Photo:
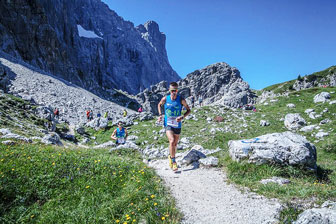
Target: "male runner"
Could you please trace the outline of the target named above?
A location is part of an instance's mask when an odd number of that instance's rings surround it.
[[[189,107],[185,100],[178,94],[178,85],[176,82],[172,82],[169,87],[170,95],[164,96],[158,105],[158,109],[159,115],[158,119],[159,123],[162,119],[163,114],[164,116],[164,124],[169,142],[169,151],[170,155],[168,156],[169,162],[170,167],[176,172],[178,170],[178,166],[176,162],[175,157],[177,146],[179,139],[181,131],[182,124],[182,120],[191,112]],[[183,105],[187,110],[183,116],[181,113],[182,109]],[[164,114],[160,111],[163,104],[164,106]]]

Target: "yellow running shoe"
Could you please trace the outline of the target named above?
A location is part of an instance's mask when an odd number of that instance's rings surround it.
[[[173,163],[170,155],[168,155],[169,162],[169,166],[172,170],[173,166]]]
[[[178,171],[178,166],[176,162],[172,164],[172,168],[174,172]]]

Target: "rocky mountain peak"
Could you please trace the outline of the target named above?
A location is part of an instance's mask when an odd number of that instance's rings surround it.
[[[248,84],[241,78],[239,70],[236,68],[231,66],[224,62],[220,62],[208,66],[202,69],[197,70],[189,74],[185,78],[178,81],[179,87],[179,94],[186,99],[191,106],[191,99],[194,98],[195,105],[199,104],[198,98],[203,98],[202,105],[213,104],[225,105],[231,107],[237,107],[254,102],[256,97],[250,89]],[[136,96],[145,109],[154,113],[157,113],[157,105],[159,101],[164,95],[168,94],[168,90],[169,82],[164,81],[152,86]]]
[[[81,0],[71,1],[61,0],[57,1],[41,0],[39,1],[25,1],[19,4],[14,1],[5,1],[0,6],[0,50],[47,72],[85,88],[98,95],[108,95],[108,90],[115,88],[135,94],[151,85],[164,80],[171,82],[181,79],[172,68],[169,63],[165,46],[166,36],[160,32],[158,24],[152,20],[136,28],[133,23],[124,20],[100,0]]]

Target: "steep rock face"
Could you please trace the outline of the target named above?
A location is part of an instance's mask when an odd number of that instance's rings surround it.
[[[250,91],[248,83],[242,80],[239,70],[237,68],[231,67],[223,62],[210,65],[205,68],[189,73],[186,78],[178,81],[179,87],[179,94],[182,95],[189,104],[192,96],[195,98],[195,105],[198,105],[199,96],[203,98],[203,105],[212,104],[212,103],[234,107],[238,107],[248,103],[253,103],[256,96]],[[164,95],[168,94],[169,83],[164,81],[152,86],[141,93],[137,95],[138,102],[142,104],[145,109],[154,113],[157,113],[157,105],[159,101]]]
[[[159,31],[159,26],[153,20],[134,28],[133,23],[124,20],[99,0],[78,0],[74,1],[60,0],[53,1],[45,0],[22,1],[18,0],[8,0],[0,4],[0,50],[14,56],[55,75],[85,88],[100,95],[104,95],[106,89],[118,88],[134,94],[162,80],[173,81],[180,79],[176,72],[172,69],[168,61],[165,45],[166,36]]]

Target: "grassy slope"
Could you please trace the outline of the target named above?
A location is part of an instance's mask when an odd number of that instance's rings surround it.
[[[83,149],[67,149],[41,145],[4,146],[0,144],[0,222],[5,223],[113,223],[117,222],[124,223],[137,223],[142,220],[148,223],[177,223],[180,217],[175,208],[173,200],[168,195],[159,178],[155,176],[154,171],[146,167],[138,153],[131,150],[124,150],[112,153],[104,149],[99,150]]]
[[[272,91],[275,93],[283,93],[290,90],[293,91],[291,88],[295,82],[297,80],[295,79],[296,80],[292,80],[285,82],[281,83],[272,85],[263,89],[262,91]],[[306,76],[308,80],[312,81],[315,80],[320,83],[321,78],[322,79],[327,77],[328,75],[336,73],[336,66],[332,66],[320,72],[316,72]],[[322,84],[326,84],[322,82],[321,82]]]
[[[77,148],[74,144],[71,148],[62,148],[37,144],[23,144],[19,144],[12,146],[7,146],[0,143],[0,223],[140,223],[178,223],[181,216],[175,207],[173,199],[169,195],[152,169],[145,166],[139,153],[131,150],[125,150],[109,153],[107,149],[94,150]],[[28,137],[35,136],[43,136],[37,129],[43,129],[45,120],[36,117],[33,112],[34,106],[19,98],[4,94],[0,99],[0,128],[7,128],[14,132]],[[92,137],[96,134],[98,143],[107,141],[111,133],[108,127],[108,130],[95,132],[88,130]],[[58,131],[67,129],[66,125],[59,124]]]
[[[297,92],[293,92],[287,97],[279,97],[277,102],[269,102],[269,105],[257,105],[257,112],[236,110],[228,110],[223,113],[219,113],[220,109],[215,107],[204,107],[192,112],[198,119],[198,121],[188,120],[184,123],[181,137],[190,137],[192,144],[201,144],[204,148],[213,149],[219,147],[225,149],[215,155],[220,158],[220,165],[227,171],[229,179],[232,183],[249,188],[253,191],[266,196],[278,198],[290,206],[282,212],[282,221],[287,220],[294,220],[297,214],[305,207],[310,207],[314,203],[320,204],[326,200],[331,199],[336,200],[336,165],[334,162],[336,158],[336,122],[335,118],[336,106],[326,103],[313,104],[313,97],[317,94],[323,91],[336,91],[336,88],[313,88]],[[328,124],[320,125],[321,129],[328,131],[332,130],[329,136],[324,138],[324,140],[314,143],[315,137],[311,134],[317,134],[317,129],[310,133],[297,132],[300,134],[306,136],[309,141],[316,144],[318,161],[317,159],[318,170],[317,174],[305,171],[299,168],[262,165],[260,166],[244,162],[242,163],[235,162],[230,159],[228,151],[228,141],[232,140],[253,138],[267,133],[282,132],[287,131],[283,121],[279,121],[288,113],[299,113],[305,119],[308,124],[318,124],[322,120],[328,118],[333,121]],[[131,128],[130,132],[139,136],[139,143],[146,141],[157,146],[167,146],[167,140],[165,136],[161,137],[158,133],[160,127],[155,127],[155,121],[147,121]],[[286,177],[292,182],[285,186],[281,186],[274,184],[263,185],[258,182],[262,179],[274,177],[272,176]],[[330,112],[324,113],[322,117],[314,120],[309,118],[304,112],[307,108],[314,108],[318,115],[327,107]],[[205,120],[209,117],[212,118],[218,115],[225,117],[225,122],[221,123],[209,123]],[[228,133],[218,132],[214,134],[209,133],[211,128],[224,128],[229,126],[233,131]],[[270,121],[271,125],[267,127],[258,126],[261,119]],[[294,103],[297,108],[289,108],[285,105],[289,103]],[[242,118],[246,119],[247,127],[242,127],[243,121]],[[336,100],[336,94],[333,93],[331,100]],[[156,135],[159,140],[153,140]],[[206,130],[201,132],[200,130],[206,128]]]
[[[309,206],[312,202],[320,204],[327,199],[336,199],[336,166],[334,162],[336,158],[336,123],[335,119],[336,105],[322,104],[313,104],[313,97],[318,93],[324,91],[336,91],[336,88],[315,88],[297,92],[293,92],[287,97],[279,97],[277,102],[269,102],[269,105],[257,105],[257,112],[234,110],[225,110],[222,114],[219,107],[205,107],[192,111],[199,121],[185,120],[181,137],[190,137],[192,144],[199,144],[208,149],[223,148],[221,152],[216,153],[220,160],[220,165],[228,174],[229,180],[237,185],[249,187],[251,190],[270,197],[276,197],[291,206],[282,213],[282,220],[293,220],[301,209],[300,205],[305,204]],[[174,207],[174,203],[167,194],[152,170],[145,168],[138,153],[128,150],[110,154],[106,150],[62,149],[40,145],[34,146],[28,145],[11,147],[0,145],[0,197],[5,203],[2,207],[0,219],[15,223],[19,219],[23,222],[45,223],[50,221],[57,222],[69,222],[70,218],[79,222],[86,220],[105,223],[112,220],[127,221],[131,219],[159,222],[163,215],[168,215],[164,221],[171,223],[177,222],[180,216]],[[323,119],[330,118],[332,122],[324,125],[320,125],[323,130],[332,130],[329,136],[322,141],[316,143],[318,159],[318,175],[296,168],[265,165],[259,166],[253,164],[233,162],[229,157],[227,144],[229,140],[238,139],[246,139],[269,133],[287,131],[280,118],[291,112],[301,114],[309,124],[317,124]],[[160,129],[153,120],[142,122],[129,128],[129,134],[139,136],[137,143],[141,145],[145,142],[159,146],[167,147],[168,143],[166,137],[159,134]],[[279,176],[291,179],[291,184],[284,186],[280,186],[272,184],[262,185],[259,180],[274,176]],[[97,132],[89,129],[86,131],[95,137],[98,144],[108,141],[114,126]],[[310,119],[303,111],[313,107],[318,114],[326,107],[330,110],[321,117],[314,120]],[[217,115],[225,117],[225,122],[221,123],[206,122],[207,117],[212,118]],[[229,127],[233,130],[227,133],[222,132],[210,133],[210,128],[224,128]],[[267,120],[272,124],[267,127],[261,127],[258,122],[262,119]],[[309,133],[300,133],[313,143],[317,139]],[[294,103],[297,108],[286,108],[287,103]],[[9,124],[9,128],[20,129],[14,124]],[[242,128],[244,118],[248,126]],[[336,100],[336,94],[332,94],[332,100]],[[115,176],[120,170],[123,176]],[[86,172],[76,172],[77,168]],[[149,197],[153,194],[156,201]],[[137,203],[136,211],[132,206]],[[144,171],[146,178],[140,175]],[[19,109],[14,113],[20,113]],[[132,218],[126,219],[133,214]]]

